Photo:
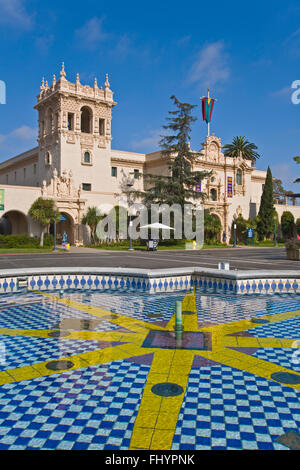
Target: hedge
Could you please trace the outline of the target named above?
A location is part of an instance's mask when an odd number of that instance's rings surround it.
[[[31,237],[26,234],[21,234],[19,235],[0,235],[0,248],[38,248],[40,245],[40,239],[37,237]],[[49,247],[53,246],[54,240],[52,234],[45,234],[44,241],[44,247]]]

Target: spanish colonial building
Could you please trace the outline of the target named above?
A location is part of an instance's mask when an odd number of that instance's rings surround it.
[[[84,242],[88,234],[80,222],[88,207],[106,204],[115,206],[126,193],[126,186],[129,180],[135,189],[143,190],[144,184],[143,175],[147,173],[167,175],[169,171],[167,162],[159,150],[149,154],[137,153],[112,149],[112,112],[116,104],[107,75],[103,88],[98,86],[96,77],[92,86],[81,84],[77,73],[75,84],[67,80],[63,63],[58,81],[54,74],[51,85],[43,80],[35,107],[38,113],[38,138],[36,147],[0,163],[0,187],[4,192],[4,207],[1,212],[0,233],[28,233],[32,235],[40,235],[40,226],[29,217],[28,212],[31,205],[38,197],[53,198],[64,220],[58,223],[58,235],[66,231],[71,244]],[[213,135],[206,138],[202,145],[201,154],[194,166],[194,170],[204,170],[211,171],[211,177],[203,181],[200,190],[207,194],[204,207],[221,220],[223,231],[222,238],[228,242],[233,218],[241,214],[244,218],[255,217],[258,211],[266,173],[255,168],[250,161],[239,158],[224,157],[221,139]],[[295,218],[300,217],[300,207],[288,206],[288,210],[294,213]],[[283,205],[276,205],[279,216],[287,207]]]

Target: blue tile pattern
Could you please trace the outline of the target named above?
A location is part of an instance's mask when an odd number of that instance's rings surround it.
[[[177,300],[183,300],[184,293],[180,294],[176,293],[160,294],[159,293],[155,295],[141,292],[133,292],[128,295],[128,292],[119,292],[105,291],[103,292],[92,293],[88,296],[84,294],[76,293],[67,294],[70,299],[102,308],[107,309],[118,314],[126,314],[126,315],[146,322],[161,321],[168,321],[174,313]]]
[[[296,294],[285,295],[275,294],[272,296],[261,295],[243,296],[239,296],[215,294],[209,294],[203,295],[198,290],[196,299],[198,314],[198,322],[207,321],[217,324],[239,320],[284,312],[300,310],[300,296]],[[259,328],[251,330],[251,334],[259,330]],[[270,328],[268,326],[260,328]],[[292,321],[297,323],[297,320]]]
[[[124,450],[128,448],[142,390],[149,370],[149,366],[142,366],[124,361],[117,361],[112,364],[86,368],[22,382],[7,384],[0,386],[0,450],[42,449],[47,450],[90,450],[113,449]]]
[[[300,336],[300,317],[296,318],[288,319],[281,321],[277,322],[268,324],[251,329],[251,335],[258,337],[269,337],[280,338],[293,339],[297,340]]]
[[[0,328],[11,328],[34,329],[51,329],[59,322],[66,318],[94,319],[95,317],[86,313],[66,305],[52,301],[44,300],[39,303],[28,303],[5,307],[0,309]],[[100,326],[96,326],[95,331],[109,331],[118,328],[118,327],[107,321],[102,321]],[[26,295],[19,297],[20,301],[26,299]]]
[[[226,366],[218,365],[212,367],[192,368],[186,393],[179,416],[172,446],[172,450],[208,450],[212,449],[225,450],[261,450],[288,449],[275,441],[279,436],[290,430],[298,431],[300,426],[300,412],[299,393],[287,387]]]
[[[28,290],[48,290],[71,289],[82,290],[86,289],[95,290],[102,290],[111,289],[115,290],[126,289],[132,289],[159,293],[177,290],[185,290],[195,285],[204,292],[219,292],[237,294],[251,294],[296,293],[300,293],[300,278],[279,279],[261,278],[263,279],[232,280],[218,277],[214,277],[208,274],[203,275],[197,274],[181,275],[177,275],[154,278],[132,276],[119,274],[106,275],[98,274],[58,274],[48,275],[43,274],[28,276]],[[0,292],[10,293],[18,291],[18,277],[11,276],[6,278],[0,278]]]
[[[295,348],[260,348],[252,355],[258,358],[281,366],[294,371],[300,373],[300,350]]]
[[[89,341],[60,338],[59,340],[55,338],[48,338],[0,335],[0,371],[23,366],[31,365],[38,362],[48,361],[99,349],[99,345],[98,341]]]
[[[57,373],[43,377],[0,385],[0,450],[39,449],[126,450],[129,446],[131,436],[150,366],[127,360],[118,360],[110,363]],[[279,436],[291,430],[299,431],[300,423],[299,391],[249,373],[219,364],[192,368],[176,428],[172,446],[172,450],[239,449],[287,449],[275,441]],[[234,295],[205,293],[198,286],[197,293],[198,321],[216,324],[290,311],[300,310],[300,296],[289,294],[238,296]],[[89,295],[84,291],[73,289],[65,292],[64,297],[89,305],[103,307],[108,310],[147,322],[168,321],[174,311],[176,300],[183,300],[183,292],[158,293],[154,295],[144,290],[125,292],[110,289],[94,292]],[[69,318],[96,319],[92,315],[33,293],[0,296],[0,328],[50,329],[61,320]],[[0,353],[5,350],[5,363],[0,362],[0,371],[99,349],[98,341],[91,340],[73,340],[69,338],[52,338],[0,335]],[[300,317],[251,328],[251,335],[259,337],[299,338],[300,328]],[[258,348],[253,356],[286,367],[300,373],[300,365],[292,363],[293,348]],[[118,327],[107,321],[102,321],[94,331],[113,331]]]

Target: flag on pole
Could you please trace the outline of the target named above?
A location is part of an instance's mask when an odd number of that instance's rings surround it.
[[[208,97],[203,97],[202,100],[202,114],[203,120],[205,120],[208,125],[211,121],[212,113],[214,105],[215,99]]]

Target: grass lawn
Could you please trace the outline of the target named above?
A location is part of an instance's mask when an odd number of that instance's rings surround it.
[[[255,243],[255,246],[264,247],[274,247],[274,241],[262,241]],[[277,243],[277,247],[283,247],[285,246],[284,243]],[[251,244],[248,245],[251,246]]]
[[[12,253],[10,254],[17,253],[52,253],[52,248],[5,248],[1,249],[0,247],[0,254],[7,254]],[[59,250],[57,251],[61,251],[63,250]]]

